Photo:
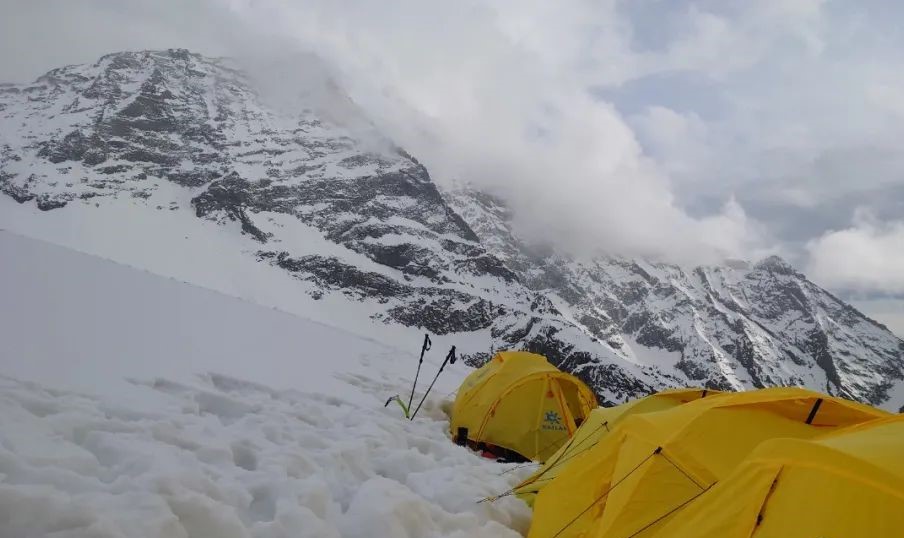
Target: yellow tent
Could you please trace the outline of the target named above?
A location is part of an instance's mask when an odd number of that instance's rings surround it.
[[[546,461],[536,472],[526,479],[513,490],[515,494],[530,505],[533,505],[536,494],[556,477],[562,469],[578,458],[586,456],[591,448],[597,444],[601,438],[613,429],[622,419],[633,414],[661,411],[708,396],[712,397],[723,393],[716,390],[693,388],[683,388],[666,390],[613,407],[593,409],[569,441]]]
[[[886,412],[864,405],[797,388],[773,388],[705,398],[660,412],[630,415],[583,457],[568,466],[537,495],[530,538],[577,536],[617,538],[649,537],[680,508],[702,494],[727,475],[762,441],[779,437],[810,439],[833,429],[888,416]]]
[[[857,426],[814,440],[778,439],[764,442],[727,478],[678,513],[654,535],[658,538],[718,538],[853,537],[890,538],[904,535],[904,416],[899,415]]]
[[[485,365],[469,375],[460,387],[452,410],[451,433],[460,444],[465,442],[503,452],[510,451],[531,460],[542,461],[561,447],[597,404],[594,394],[584,383],[552,366],[543,356],[531,353],[506,351],[498,353]]]

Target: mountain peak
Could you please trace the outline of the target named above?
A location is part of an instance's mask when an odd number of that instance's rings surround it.
[[[787,275],[800,275],[800,273],[789,263],[778,255],[770,255],[755,264],[754,269],[758,270]]]

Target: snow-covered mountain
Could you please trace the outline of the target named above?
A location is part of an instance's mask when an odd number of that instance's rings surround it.
[[[543,353],[589,382],[604,399],[615,401],[669,385],[700,384],[725,388],[777,384],[801,384],[894,408],[904,405],[904,344],[885,329],[823,291],[778,259],[685,271],[675,266],[620,259],[574,260],[553,252],[538,252],[516,236],[504,203],[473,190],[441,193],[421,164],[378,132],[348,98],[315,68],[299,93],[269,91],[227,60],[206,58],[180,49],[110,54],[92,65],[69,66],[51,71],[30,85],[0,85],[0,192],[0,226],[342,327],[392,343],[417,342],[420,329],[445,336],[477,363],[496,347],[524,347]]]
[[[581,260],[523,241],[512,228],[512,214],[501,199],[473,189],[459,188],[447,196],[455,209],[469,222],[487,248],[512,269],[529,288],[546,294],[569,320],[618,351],[626,360],[681,373],[692,383],[723,389],[797,384],[875,404],[890,403],[895,409],[902,404],[901,378],[904,373],[904,343],[887,329],[813,283],[780,258],[773,256],[753,264],[743,261],[729,261],[720,266],[702,266],[687,270],[678,266],[602,255]]]

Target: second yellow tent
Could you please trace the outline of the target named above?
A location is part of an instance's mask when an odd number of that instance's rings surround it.
[[[485,365],[469,375],[460,387],[453,407],[450,428],[456,441],[517,454],[533,461],[543,461],[565,443],[597,404],[594,394],[585,384],[575,377],[562,372],[548,362],[544,356],[526,352],[507,351],[498,353]]]

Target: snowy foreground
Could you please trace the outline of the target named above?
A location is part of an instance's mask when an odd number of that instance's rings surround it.
[[[387,395],[407,392],[416,356],[331,327],[0,230],[0,414],[0,537],[244,537],[517,536],[529,526],[530,512],[520,500],[509,497],[492,504],[474,502],[481,497],[506,490],[519,480],[519,473],[500,474],[509,467],[481,459],[449,442],[446,417],[439,408],[467,372],[458,364],[444,372],[434,395],[413,423],[403,420],[397,407],[383,408]],[[444,344],[436,347],[424,365],[423,388],[446,351]]]

